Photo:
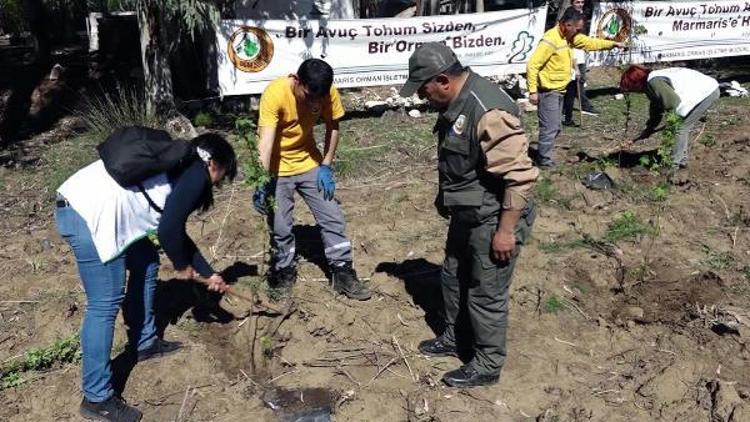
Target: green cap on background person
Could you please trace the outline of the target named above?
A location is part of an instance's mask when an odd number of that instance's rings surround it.
[[[435,42],[430,42],[423,45],[416,49],[409,59],[409,76],[407,81],[400,90],[399,95],[403,97],[409,97],[416,93],[423,84],[448,69],[459,61],[454,52],[443,43]]]

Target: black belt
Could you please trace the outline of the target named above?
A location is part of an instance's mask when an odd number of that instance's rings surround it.
[[[59,208],[65,208],[70,206],[70,203],[65,198],[60,195],[57,195],[56,200],[56,207]]]

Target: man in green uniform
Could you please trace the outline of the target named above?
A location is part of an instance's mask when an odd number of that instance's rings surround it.
[[[425,354],[435,356],[457,356],[457,350],[471,347],[474,355],[469,362],[457,369],[444,374],[443,381],[452,386],[476,386],[496,383],[505,360],[509,288],[514,266],[522,245],[529,237],[535,214],[530,194],[539,172],[527,155],[528,142],[520,121],[519,110],[511,98],[497,86],[462,65],[450,48],[440,43],[428,43],[417,49],[409,59],[409,78],[399,94],[406,97],[416,93],[440,111],[435,129],[439,139],[439,191],[435,203],[439,214],[450,219],[445,258],[441,274],[446,329],[439,337],[421,342],[418,349]],[[473,344],[460,344],[466,337],[455,324],[460,310],[466,307],[472,328]]]

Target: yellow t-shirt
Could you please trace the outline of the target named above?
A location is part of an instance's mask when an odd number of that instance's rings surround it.
[[[343,117],[345,113],[337,89],[331,86],[329,95],[322,99],[320,109],[314,110],[306,106],[298,107],[290,77],[280,77],[271,82],[264,91],[261,97],[260,104],[259,127],[276,127],[276,142],[273,149],[270,165],[270,172],[279,176],[291,176],[304,173],[318,166],[322,161],[322,156],[315,143],[313,135],[313,128],[321,117],[324,121],[337,120]]]

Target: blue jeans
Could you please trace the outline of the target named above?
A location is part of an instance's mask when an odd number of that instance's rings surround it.
[[[58,232],[69,244],[73,251],[87,299],[87,304],[81,332],[82,362],[82,387],[85,398],[91,402],[100,402],[108,399],[114,394],[110,358],[113,340],[115,320],[121,305],[128,330],[129,345],[140,351],[152,346],[157,337],[153,306],[159,263],[158,252],[146,237],[134,243],[121,255],[105,263],[100,260],[87,225],[78,213],[70,207],[58,207],[55,214]],[[130,272],[127,294],[125,290],[126,271]]]

